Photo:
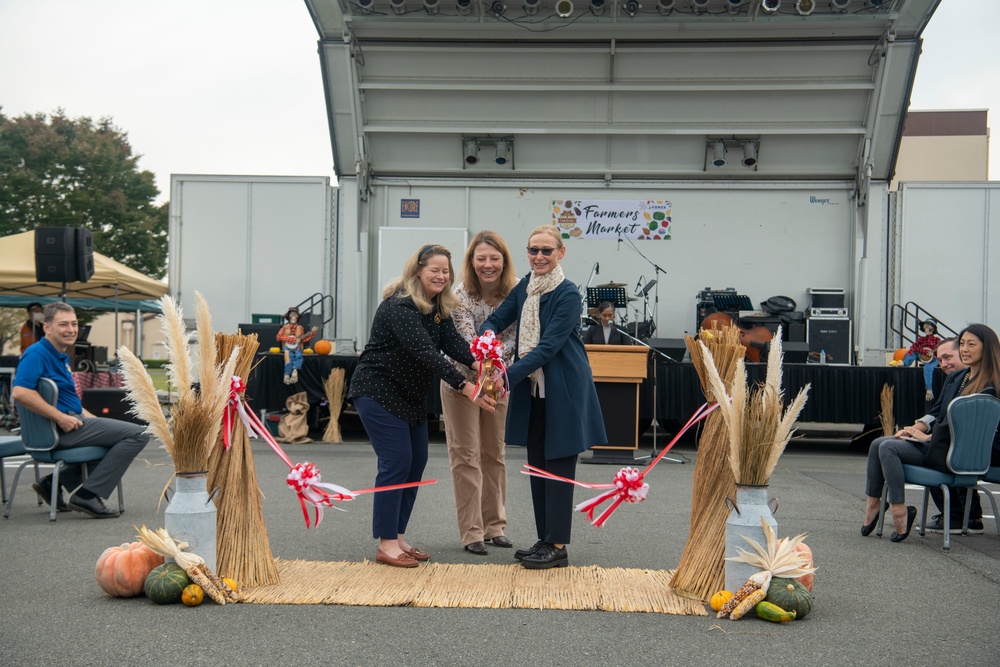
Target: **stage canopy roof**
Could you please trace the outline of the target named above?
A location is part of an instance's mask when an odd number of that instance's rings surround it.
[[[114,309],[113,300],[140,300],[157,299],[167,293],[167,284],[149,277],[101,254],[94,252],[95,273],[87,283],[73,282],[66,285],[66,297],[73,299],[100,299],[111,300],[110,309]],[[34,230],[0,238],[0,297],[58,297],[62,289],[62,283],[40,283],[36,281],[34,251]],[[137,306],[122,304],[121,310],[142,309]],[[8,305],[24,305],[19,302]]]
[[[854,180],[863,196],[869,180],[890,180],[920,50],[920,36],[940,0],[768,0],[779,9],[769,13],[760,0],[461,0],[305,0],[318,32],[336,174],[361,177],[362,191],[369,178],[543,179],[650,180]],[[465,160],[476,151],[478,163]]]

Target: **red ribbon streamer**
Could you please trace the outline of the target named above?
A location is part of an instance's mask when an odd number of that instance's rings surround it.
[[[344,511],[333,505],[334,502],[349,501],[362,494],[394,490],[436,483],[436,479],[371,488],[354,491],[335,484],[322,482],[318,467],[308,462],[294,464],[252,410],[248,410],[243,396],[246,386],[238,376],[233,376],[228,404],[223,416],[223,439],[225,450],[230,449],[232,429],[237,415],[246,428],[248,435],[263,439],[280,459],[289,466],[290,471],[286,479],[287,484],[295,490],[303,512],[306,527],[319,526],[322,520],[324,506]],[[314,524],[310,523],[308,505],[314,507]]]
[[[692,426],[703,420],[718,407],[718,403],[705,403],[699,408],[665,448],[641,471],[631,467],[625,467],[619,470],[612,483],[588,483],[559,476],[525,463],[521,473],[553,481],[559,481],[590,489],[608,489],[599,495],[577,505],[575,509],[586,514],[593,526],[602,527],[607,520],[622,503],[636,503],[644,501],[650,487],[643,479],[652,469]],[[607,500],[612,500],[611,504],[595,519],[593,515],[595,510]]]
[[[470,351],[480,364],[477,380],[475,397],[479,397],[486,379],[482,362],[487,359],[492,361],[495,368],[501,372],[504,382],[503,388],[498,395],[499,399],[507,395],[509,382],[507,375],[507,370],[502,358],[503,352],[503,344],[492,331],[486,331],[483,335],[475,337],[470,345]]]

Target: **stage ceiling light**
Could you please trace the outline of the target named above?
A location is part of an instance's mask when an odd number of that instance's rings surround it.
[[[797,0],[795,6],[797,12],[802,16],[807,16],[813,13],[816,8],[815,0]]]
[[[876,8],[880,7],[884,4],[884,0],[866,0],[866,4]]]
[[[746,167],[756,167],[758,160],[757,156],[758,154],[758,146],[756,142],[750,141],[746,141],[742,143],[743,151],[742,165]]]
[[[740,12],[745,1],[746,0],[726,0],[726,3],[725,3],[727,11],[731,14],[736,14]]]
[[[526,15],[537,15],[539,8],[540,0],[523,0],[522,6],[524,11]]]
[[[641,7],[637,0],[628,0],[624,5],[624,10],[628,16],[633,17],[636,15]]]
[[[555,11],[560,18],[568,18],[573,14],[574,8],[573,4],[571,0],[558,0],[555,5]]]
[[[596,16],[600,16],[604,14],[606,8],[605,4],[605,0],[590,0],[590,4],[589,8],[592,14]]]
[[[423,0],[423,5],[426,13],[430,15],[434,15],[438,13],[440,8],[440,0]]]
[[[849,4],[850,4],[850,0],[831,0],[829,4],[831,10],[842,13],[846,12]]]
[[[405,0],[389,0],[390,7],[396,15],[401,15],[406,13],[406,5]]]
[[[456,0],[456,9],[460,15],[469,15],[472,11],[472,0]]]
[[[505,140],[498,140],[496,144],[496,154],[494,162],[498,165],[502,166],[507,164],[509,160],[509,156],[510,144]]]
[[[490,13],[497,17],[503,16],[507,8],[505,3],[501,0],[493,0],[489,8]]]
[[[657,10],[659,14],[663,16],[667,16],[671,14],[674,10],[675,6],[675,0],[657,0]]]
[[[691,0],[690,4],[692,9],[696,15],[700,15],[705,13],[709,0]]]
[[[773,13],[777,12],[781,4],[781,0],[761,0],[761,8],[764,12],[769,13]]]
[[[466,139],[463,143],[464,160],[467,165],[475,165],[479,163],[478,150],[478,145],[476,139]]]
[[[725,142],[720,139],[713,144],[713,156],[712,165],[716,167],[722,167],[726,165],[726,149]]]
[[[357,0],[356,4],[362,13],[368,14],[372,13],[374,4],[374,0]]]

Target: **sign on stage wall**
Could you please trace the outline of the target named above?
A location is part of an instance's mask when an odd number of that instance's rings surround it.
[[[671,240],[672,203],[665,200],[566,200],[552,200],[552,222],[559,227],[563,238],[596,239]]]

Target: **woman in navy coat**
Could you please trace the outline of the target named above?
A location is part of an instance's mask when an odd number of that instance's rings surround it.
[[[528,258],[532,272],[523,278],[493,314],[480,328],[480,332],[501,331],[517,321],[515,361],[507,371],[511,391],[506,428],[506,444],[526,446],[528,464],[562,477],[574,479],[578,455],[592,446],[607,443],[603,419],[586,352],[580,336],[581,301],[576,287],[565,278],[559,263],[567,252],[556,226],[546,225],[534,230],[528,239]],[[527,569],[543,569],[568,566],[567,545],[570,541],[573,507],[573,484],[531,477],[530,484],[538,540],[531,548],[515,551],[515,557]]]

